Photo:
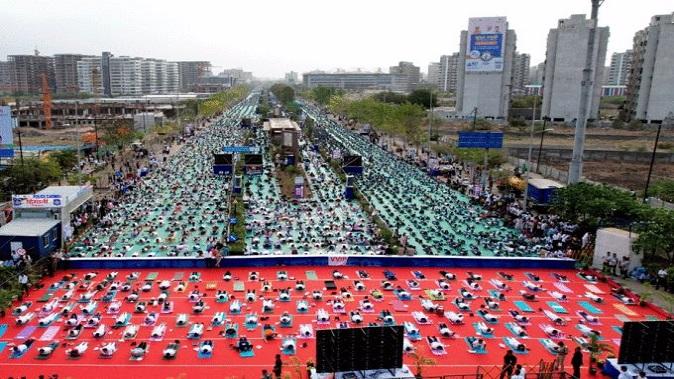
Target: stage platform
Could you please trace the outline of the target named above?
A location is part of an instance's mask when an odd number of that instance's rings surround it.
[[[572,259],[563,259],[528,257],[489,257],[437,256],[399,256],[377,255],[249,255],[247,256],[229,256],[222,259],[219,267],[253,267],[292,266],[340,266],[338,265],[369,267],[412,267],[499,268],[507,269],[514,268],[547,269],[574,269],[576,261]],[[205,268],[209,266],[208,260],[203,258],[188,257],[112,258],[70,258],[63,260],[66,267],[76,269],[139,269],[162,268]]]
[[[103,269],[59,271],[55,277],[44,280],[44,287],[30,291],[24,302],[31,302],[26,311],[36,315],[23,325],[17,325],[10,310],[0,323],[0,350],[0,366],[3,377],[35,377],[57,373],[60,377],[83,378],[162,378],[259,377],[262,369],[272,370],[275,354],[281,354],[285,373],[306,372],[305,363],[315,359],[315,338],[300,336],[300,325],[310,325],[312,330],[338,327],[341,322],[352,323],[348,312],[360,311],[364,325],[382,322],[381,311],[390,311],[396,324],[410,323],[418,328],[420,340],[411,342],[418,353],[435,360],[436,364],[423,368],[427,376],[474,373],[477,366],[500,366],[506,350],[505,338],[514,336],[512,326],[515,321],[508,310],[516,310],[528,317],[530,321],[521,325],[528,335],[516,339],[528,349],[516,357],[532,372],[540,360],[551,361],[556,357],[541,343],[548,338],[542,326],[553,323],[544,312],[552,310],[552,302],[566,324],[555,326],[562,334],[560,340],[573,349],[582,335],[578,327],[579,311],[592,312],[599,322],[588,326],[601,332],[602,339],[618,349],[623,321],[665,317],[648,307],[624,306],[610,294],[610,287],[604,283],[590,283],[580,278],[574,270],[463,268],[373,267],[314,266],[214,269],[123,269],[107,285],[116,282],[125,283],[129,274],[138,271],[137,280],[130,281],[132,290],[138,290],[139,298],[133,303],[126,300],[130,292],[116,291],[107,300],[120,302],[120,313],[109,314],[110,304],[102,298],[109,293],[107,287],[93,294],[94,312],[101,312],[101,322],[110,328],[103,338],[94,338],[93,329],[85,328],[75,340],[65,339],[70,328],[66,324],[67,317],[61,317],[46,327],[38,325],[46,301],[60,299],[69,292],[64,281],[53,287],[67,274],[75,274],[76,287],[69,300],[59,301],[51,312],[60,312],[69,305],[81,317],[78,322],[86,323],[89,317],[82,314],[88,303],[77,303],[81,295],[96,288],[112,270]],[[432,290],[438,290],[442,269],[454,273],[457,279],[448,280],[450,288],[440,291],[444,297],[433,301],[444,310],[464,314],[464,323],[453,326],[445,314],[424,311],[421,301],[429,299]],[[498,308],[489,311],[498,318],[494,324],[486,322],[494,334],[479,336],[476,324],[487,321],[476,312],[486,306],[485,298],[496,295],[496,280],[507,284]],[[238,326],[238,337],[246,336],[254,347],[252,357],[242,357],[233,347],[239,341],[223,335],[225,325],[211,326],[213,318],[219,312],[224,312],[224,321]],[[462,287],[466,287],[469,273],[482,275],[474,300],[468,300],[470,310],[461,312],[454,302]],[[110,329],[120,314],[126,312],[131,315],[129,323],[140,326],[137,336],[126,340],[122,337],[125,327]],[[150,339],[153,326],[143,325],[148,312],[160,313],[155,325],[166,323],[166,333],[158,342]],[[537,275],[542,290],[538,292],[536,301],[525,301],[520,294],[525,281],[532,281]],[[168,280],[167,297],[174,307],[164,314],[162,305],[151,305],[161,292],[159,285]],[[480,337],[486,340],[486,352],[478,354],[470,352],[465,337]],[[27,339],[35,339],[33,346],[21,357],[11,359],[11,347]],[[132,345],[147,341],[149,349],[143,360],[130,360]],[[65,351],[84,341],[89,342],[89,348],[79,359],[68,358]],[[434,355],[425,339],[437,335],[445,346],[447,353]],[[288,337],[297,337],[296,355],[285,355],[280,349],[282,340]],[[203,295],[205,310],[197,315],[188,296],[194,290]],[[199,343],[205,339],[215,342],[212,358],[200,356],[197,351]],[[112,358],[101,358],[98,348],[106,342],[117,342],[117,351]],[[38,348],[57,341],[61,344],[51,356],[45,359],[38,359]],[[161,351],[176,340],[181,344],[176,359],[165,360]],[[198,339],[189,339],[187,335],[192,323],[204,323],[204,334]],[[274,326],[277,336],[272,340],[263,339],[263,324]],[[442,322],[457,334],[452,338],[440,338],[439,327]],[[329,322],[319,323],[316,316],[319,309],[324,309],[330,316]],[[248,313],[258,314],[258,323],[246,328],[245,321]],[[603,303],[594,303],[585,296],[588,291],[600,293]],[[98,273],[82,291],[79,287],[88,272]],[[275,308],[269,313],[262,309],[262,298],[273,301]],[[284,327],[279,322],[284,311],[292,316],[291,325]],[[144,313],[134,312],[138,301],[149,302]],[[187,326],[177,326],[178,314],[188,314]],[[338,298],[344,302],[344,313],[334,310],[333,305]],[[417,322],[414,312],[424,312],[428,319],[427,323]],[[567,301],[554,300],[552,290],[566,294]],[[373,304],[372,311],[365,311],[360,303],[367,298]],[[406,353],[404,363],[414,370],[414,358]],[[230,307],[235,300],[241,302],[241,312],[233,312]],[[227,301],[217,301],[217,291],[227,291]],[[289,298],[284,302],[280,295],[281,289],[289,289]],[[313,299],[313,290],[323,291],[322,300]],[[404,289],[409,295],[409,300],[403,298],[394,289]],[[388,274],[393,290],[382,288]],[[247,291],[255,291],[256,299],[247,301]],[[334,279],[334,270],[341,270],[343,279]],[[223,275],[227,270],[231,271],[231,280],[225,281]],[[287,280],[280,279],[279,271],[287,271]],[[308,307],[306,311],[300,311],[299,304],[305,302]],[[361,290],[356,289],[357,279],[366,287]],[[304,289],[296,289],[297,281],[304,282]],[[568,281],[560,281],[554,274],[564,275]],[[146,292],[141,289],[146,282],[152,284]],[[367,272],[368,278],[359,277],[360,270]],[[258,271],[256,279],[249,278],[252,271]],[[512,275],[511,281],[503,277],[502,272]],[[269,282],[270,290],[265,292],[265,282]],[[185,291],[177,291],[182,281]]]
[[[629,373],[635,377],[637,377],[639,372],[641,371],[645,372],[648,379],[674,379],[674,362],[670,362],[668,363],[656,363],[632,364],[625,364]],[[619,376],[621,364],[618,364],[618,358],[610,358],[612,359],[607,359],[602,371],[605,374],[615,379]],[[666,372],[662,373],[654,372],[652,369],[656,366],[662,367]]]

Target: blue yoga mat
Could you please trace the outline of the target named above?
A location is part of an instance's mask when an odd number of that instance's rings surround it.
[[[514,301],[515,306],[517,306],[517,308],[524,312],[531,313],[535,310],[524,301]]]
[[[567,314],[568,313],[566,309],[555,301],[548,301],[547,304],[553,311],[554,312],[558,313]]]
[[[525,355],[529,353],[528,352],[527,350],[521,351],[522,350],[517,350],[516,346],[512,346],[507,342],[507,338],[505,337],[503,337],[503,341],[505,345],[509,347],[513,352],[515,354],[521,355]]]
[[[5,347],[6,347],[7,343],[8,342],[0,342],[0,353],[3,352]]]
[[[590,313],[595,314],[602,314],[603,312],[599,309],[593,305],[586,301],[582,301],[578,302],[578,304]]]
[[[8,325],[6,324],[0,324],[0,338],[3,337],[8,328]]]
[[[486,349],[482,351],[478,351],[472,350],[472,347],[467,338],[467,337],[463,339],[466,343],[469,349],[470,350],[471,350],[473,354],[487,354],[487,353]]]

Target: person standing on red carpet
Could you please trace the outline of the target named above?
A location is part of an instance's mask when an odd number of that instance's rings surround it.
[[[273,372],[276,378],[277,379],[281,379],[282,367],[283,363],[282,363],[280,354],[276,354],[275,359],[274,367],[273,368]]]

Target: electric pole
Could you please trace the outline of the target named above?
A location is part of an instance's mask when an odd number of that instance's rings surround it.
[[[591,22],[591,26],[589,32],[586,59],[581,85],[581,94],[579,102],[579,107],[576,122],[576,126],[574,138],[574,145],[571,163],[569,169],[569,175],[568,182],[571,184],[579,182],[582,176],[582,171],[585,137],[587,121],[589,114],[589,104],[592,97],[594,85],[593,81],[594,71],[593,67],[596,33],[598,22],[598,15],[599,7],[603,4],[604,0],[591,0],[592,5]]]

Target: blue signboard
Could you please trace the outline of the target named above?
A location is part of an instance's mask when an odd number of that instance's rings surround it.
[[[226,153],[242,153],[246,154],[257,153],[258,151],[258,147],[256,146],[227,146],[223,147],[223,152]]]
[[[11,110],[10,106],[0,106],[0,158],[11,158],[14,156],[13,137],[13,127],[14,123],[11,114]]]
[[[482,132],[460,131],[459,134],[459,138],[457,146],[460,148],[502,148],[503,142],[503,132]]]

